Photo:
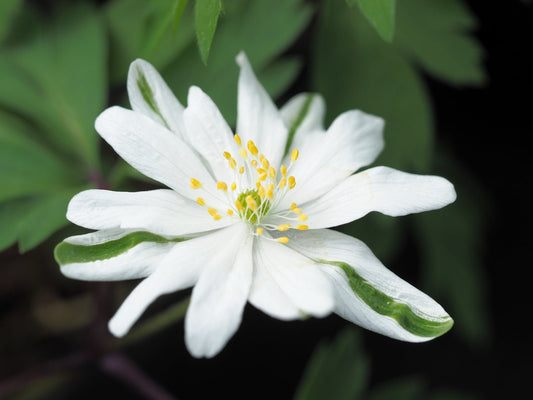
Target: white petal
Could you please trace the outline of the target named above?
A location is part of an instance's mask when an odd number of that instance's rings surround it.
[[[232,224],[234,220],[224,214],[223,218],[217,221],[208,213],[206,208],[167,189],[159,189],[150,191],[138,192],[118,192],[103,190],[86,190],[73,197],[69,204],[67,212],[67,219],[76,224],[91,229],[111,229],[116,228],[142,230],[165,236],[176,237],[220,228]]]
[[[183,114],[184,108],[174,95],[155,68],[149,63],[141,59],[136,59],[130,66],[128,75],[127,86],[130,103],[133,110],[149,117],[153,120],[169,129],[181,137],[184,133]]]
[[[338,116],[325,133],[318,131],[306,134],[305,138],[290,148],[299,148],[299,158],[291,168],[289,174],[296,178],[296,185],[281,207],[287,206],[293,202],[300,204],[314,199],[326,193],[360,168],[373,162],[383,147],[383,131],[384,121],[380,118],[353,109]]]
[[[270,276],[274,284],[278,286],[296,308],[307,314],[319,317],[327,316],[334,307],[332,288],[327,279],[313,261],[303,256],[284,245],[260,236],[256,243],[254,263],[258,264],[257,268],[264,268]],[[269,315],[276,315],[281,304],[278,296],[274,297],[271,303],[265,295],[257,295],[254,291],[262,288],[260,284],[255,284],[250,297],[254,299],[254,305],[261,309],[265,309]],[[288,315],[293,311],[292,307],[286,311]]]
[[[198,197],[198,191],[190,188],[191,178],[195,178],[207,186],[213,187],[215,183],[203,164],[189,147],[173,133],[144,115],[119,107],[111,107],[102,113],[97,119],[95,125],[97,131],[125,161],[144,174],[170,187],[182,195],[191,199]],[[214,207],[219,206],[215,198],[209,200],[215,203]],[[209,197],[204,191],[201,197]]]
[[[185,320],[186,344],[191,354],[196,357],[212,357],[220,351],[237,330],[240,324],[244,307],[247,300],[252,278],[252,253],[253,237],[245,224],[238,224],[226,230],[226,238],[207,249],[212,255],[192,293],[191,302]]]
[[[369,282],[371,286],[400,303],[408,305],[415,314],[423,316],[430,320],[448,320],[449,316],[441,306],[428,296],[400,278],[388,269],[378,260],[364,243],[354,238],[332,230],[318,230],[305,232],[289,232],[289,246],[295,250],[312,259],[339,262],[343,262],[353,267],[356,273]],[[368,329],[396,339],[415,342],[430,340],[433,337],[424,337],[413,334],[401,327],[399,323],[393,318],[379,314],[371,308],[351,289],[346,275],[340,267],[328,264],[322,264],[321,268],[330,278],[335,288],[336,305],[335,312],[348,320]]]
[[[306,133],[316,131],[324,131],[324,127],[325,104],[323,97],[317,94],[309,93],[301,93],[290,99],[280,110],[284,122],[289,131],[293,136],[293,142],[294,146],[299,148],[302,141],[305,140]]]
[[[148,242],[142,242],[115,257],[92,261],[64,264],[60,266],[62,274],[70,278],[91,281],[110,281],[143,278],[152,273],[156,266],[160,261],[176,244],[175,242],[164,243]],[[70,244],[86,246],[93,246],[114,241],[134,232],[133,230],[112,229],[108,230],[99,231],[67,238],[65,241]]]
[[[190,88],[188,98],[188,106],[184,113],[184,119],[186,127],[187,137],[188,142],[192,144],[196,151],[208,161],[213,175],[218,181],[222,181],[228,184],[235,179],[233,170],[229,167],[228,162],[222,154],[227,151],[235,157],[238,153],[238,147],[235,141],[231,130],[218,109],[211,99],[199,88],[194,86]]]
[[[140,283],[129,295],[109,322],[109,328],[112,334],[118,337],[124,336],[150,304],[161,295],[187,288],[195,284],[204,267],[212,257],[212,253],[205,250],[212,248],[227,235],[228,228],[176,244],[166,255],[157,266],[154,272]]]
[[[237,132],[245,144],[249,140],[253,140],[259,151],[269,160],[271,165],[277,169],[279,166],[284,153],[287,139],[287,129],[284,124],[280,113],[265,90],[257,80],[245,54],[242,51],[237,57],[237,62],[241,68],[238,85],[238,99]]]
[[[441,208],[455,201],[456,195],[453,185],[444,178],[436,176],[410,174],[385,167],[375,167],[349,177],[326,194],[311,202],[301,205],[303,210],[309,217],[306,223],[311,229],[315,229],[335,226],[347,223],[362,217],[372,211],[377,211],[390,216],[399,216]]]

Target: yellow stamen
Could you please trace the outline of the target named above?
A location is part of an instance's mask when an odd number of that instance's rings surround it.
[[[237,185],[236,184],[234,181],[231,185],[231,189],[232,191],[236,190]]]
[[[288,180],[289,184],[289,189],[293,189],[296,185],[296,181],[294,177],[295,176],[290,176]]]
[[[290,206],[290,210],[294,210],[297,206],[297,204],[293,202]]]
[[[242,212],[243,210],[243,206],[237,199],[235,202],[235,205],[238,210],[238,211]]]
[[[190,179],[191,183],[190,187],[193,189],[198,189],[202,187],[202,183],[197,180],[198,179],[192,178]]]
[[[247,159],[248,154],[247,154],[246,150],[242,147],[240,148],[239,149],[239,154],[240,154],[242,158]]]
[[[258,168],[255,170],[259,173],[257,174],[264,174],[268,172],[264,169],[262,168]]]
[[[213,216],[214,220],[219,220],[223,217],[221,215],[217,214],[216,214]]]
[[[281,165],[280,170],[283,177],[286,177],[287,173],[287,167],[285,165]]]
[[[253,156],[257,156],[258,152],[258,150],[255,145],[253,141],[251,140],[250,139],[247,143],[248,150],[252,153]]]
[[[308,217],[306,216],[308,215],[302,214],[300,215],[299,215],[298,219],[299,221],[303,221],[307,220]]]
[[[255,168],[256,168],[258,164],[257,160],[253,159],[255,160],[251,160],[251,165]]]
[[[196,201],[197,201],[197,203],[201,206],[205,206],[206,203],[205,202],[203,198],[199,197],[198,197]]]
[[[253,211],[257,210],[257,204],[253,197],[250,195],[246,197],[246,202],[249,208]]]
[[[265,195],[265,191],[264,187],[260,184],[259,183],[258,190],[258,194],[262,199]]]
[[[217,214],[217,210],[213,208],[209,207],[207,211],[208,211],[208,212],[211,216],[215,216]]]
[[[296,229],[301,230],[307,230],[308,228],[308,226],[306,225],[298,225],[297,224]]]
[[[223,153],[224,159],[225,157],[228,161],[231,157],[231,154],[228,152],[224,151]]]
[[[269,161],[265,158],[262,159],[262,164],[265,170],[268,170],[269,166],[270,166]]]
[[[239,172],[240,174],[244,174],[245,170],[245,168],[246,167],[243,166],[239,167]]]
[[[229,215],[233,215],[234,214],[233,210],[229,209],[227,211],[228,216]]]
[[[287,237],[281,237],[276,240],[280,243],[285,244],[289,242],[289,238]]]
[[[266,172],[262,174],[258,177],[259,182],[260,181],[264,181],[267,177],[267,173]]]
[[[298,149],[294,149],[291,154],[291,161],[294,162],[298,159],[299,153]]]
[[[279,183],[280,190],[281,189],[283,189],[286,185],[287,181],[286,183],[286,178],[282,178]]]
[[[289,229],[290,229],[290,224],[286,223],[287,224],[283,224],[279,225],[277,229],[280,231],[285,231]]]
[[[217,182],[217,188],[218,190],[222,190],[227,191],[227,184],[224,182]]]
[[[259,227],[256,229],[256,234],[260,235],[263,234],[263,228]]]
[[[230,168],[235,169],[236,165],[236,162],[234,158],[232,157],[228,160]]]
[[[274,168],[273,167],[269,167],[268,170],[269,174],[272,179],[275,179],[276,175],[276,172]]]
[[[241,139],[239,135],[237,134],[235,134],[234,138],[236,142],[240,147],[241,145]]]
[[[291,210],[293,212],[297,214],[301,214],[302,213],[302,209],[300,208],[295,208]]]
[[[274,196],[273,191],[271,190],[267,190],[266,195],[270,200],[273,200]]]

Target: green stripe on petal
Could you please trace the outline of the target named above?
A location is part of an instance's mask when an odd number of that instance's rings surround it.
[[[308,94],[306,99],[301,109],[296,118],[290,127],[288,133],[286,145],[284,155],[287,155],[289,151],[293,141],[296,132],[304,120],[306,116],[309,111],[311,104],[315,95],[313,94]]]
[[[454,323],[452,317],[432,317],[419,312],[413,311],[407,304],[399,302],[375,288],[366,280],[355,271],[353,267],[346,263],[337,261],[320,260],[315,260],[320,263],[336,266],[342,269],[348,278],[349,284],[354,293],[360,298],[373,310],[381,315],[392,318],[397,321],[402,328],[414,335],[421,337],[438,337],[450,330]]]
[[[153,91],[148,82],[141,68],[137,67],[138,78],[136,82],[142,96],[144,100],[153,111],[160,117],[162,121],[169,130],[169,126],[158,107]]]
[[[165,243],[174,242],[180,242],[186,240],[182,238],[171,239],[167,239],[161,236],[148,232],[134,232],[115,240],[94,245],[82,245],[69,243],[65,241],[58,244],[54,251],[54,257],[59,265],[64,265],[74,263],[85,263],[109,259],[120,255],[143,242]]]

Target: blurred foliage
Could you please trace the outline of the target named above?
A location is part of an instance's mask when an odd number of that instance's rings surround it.
[[[468,394],[448,389],[438,389],[430,388],[423,377],[415,376],[398,377],[393,380],[371,385],[370,357],[366,353],[360,335],[353,327],[343,329],[332,341],[323,341],[315,349],[307,365],[296,392],[294,400],[323,400],[327,399],[346,400],[441,400],[449,399],[464,400],[471,400],[475,398]]]
[[[482,49],[470,32],[477,28],[477,20],[460,0],[328,0],[319,2],[255,0],[197,0],[191,6],[187,0],[110,0],[97,7],[96,2],[65,2],[45,13],[21,0],[1,0],[0,5],[0,231],[0,252],[17,242],[22,253],[35,247],[68,223],[64,215],[71,195],[89,187],[129,188],[140,175],[121,162],[100,151],[100,140],[93,127],[96,116],[111,102],[127,104],[124,87],[129,65],[136,58],[146,58],[161,72],[182,103],[186,103],[188,87],[198,85],[212,97],[231,126],[235,124],[238,69],[234,59],[240,50],[245,50],[260,80],[274,98],[284,95],[304,70],[299,84],[324,95],[328,109],[328,123],[342,111],[358,108],[386,119],[385,150],[376,163],[416,173],[439,172],[455,183],[458,194],[457,203],[441,211],[421,214],[409,219],[421,257],[421,287],[443,304],[456,321],[453,332],[473,347],[489,343],[491,335],[487,314],[485,277],[480,258],[485,220],[490,208],[486,194],[469,173],[441,148],[435,156],[436,126],[424,74],[452,86],[479,86],[486,83]],[[369,359],[354,329],[343,331],[333,342],[320,344],[310,361],[296,395],[296,399],[334,398],[341,399],[466,399],[470,396],[447,390],[429,391],[423,377],[410,376],[371,386]],[[405,221],[373,213],[341,229],[367,242],[380,259],[391,262],[402,246],[407,228]],[[182,303],[155,318],[136,332],[140,338],[184,316]],[[303,33],[313,40],[309,49],[291,48]],[[56,288],[49,288],[61,304]],[[37,346],[29,342],[27,353]],[[307,57],[308,65],[303,69],[303,57]]]

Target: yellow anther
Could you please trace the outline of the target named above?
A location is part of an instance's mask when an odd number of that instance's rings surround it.
[[[232,157],[227,161],[229,162],[229,166],[233,169],[237,168],[236,167],[236,162],[234,158]]]
[[[298,149],[294,149],[291,154],[291,161],[294,162],[298,159],[299,153]]]
[[[293,202],[290,206],[290,210],[294,210],[297,206],[297,204]]]
[[[273,183],[270,183],[267,187],[267,191],[273,191],[275,186]]]
[[[259,227],[256,229],[256,234],[260,235],[263,234],[263,228]]]
[[[229,215],[233,215],[234,214],[233,210],[229,209],[227,211],[228,216]]]
[[[190,179],[191,183],[190,187],[193,189],[198,189],[202,187],[202,183],[197,180],[198,179],[192,178]]]
[[[242,144],[240,136],[237,134],[235,134],[234,138],[236,142],[239,146],[241,146],[241,142]]]
[[[224,182],[217,182],[217,188],[218,190],[222,190],[227,191],[227,184]]]
[[[238,211],[242,212],[243,210],[243,206],[237,199],[235,202],[235,205],[238,210]]]
[[[270,166],[269,161],[265,158],[263,158],[261,162],[265,170],[268,170],[269,166]]]
[[[287,224],[283,224],[279,225],[277,229],[280,231],[285,231],[289,229],[290,229],[290,224],[286,223]]]
[[[270,200],[273,200],[274,196],[273,191],[271,190],[267,190],[266,195]]]
[[[307,220],[308,217],[306,216],[308,215],[302,214],[300,215],[299,215],[298,219],[299,221],[303,221]]]
[[[302,209],[300,208],[295,208],[291,210],[293,212],[297,214],[301,214],[302,213]]]
[[[285,244],[289,242],[289,238],[287,237],[281,237],[276,240],[280,243]]]
[[[203,198],[199,197],[196,200],[199,205],[201,206],[205,206],[206,203],[205,202]]]
[[[242,146],[240,149],[239,147],[239,154],[240,154],[242,158],[247,159],[248,155],[246,151]]]
[[[287,180],[286,182],[286,178],[282,178],[279,183],[280,190],[281,189],[282,189],[286,186]]]
[[[253,211],[257,210],[258,205],[257,204],[253,197],[250,195],[246,197],[246,202],[249,208]]]
[[[231,189],[232,191],[236,190],[236,186],[237,188],[236,182],[233,182],[231,185]]]
[[[296,181],[294,177],[295,176],[290,176],[288,179],[289,185],[289,189],[293,189],[296,185]]]
[[[301,230],[307,230],[308,228],[308,226],[306,225],[298,225],[297,224],[296,229]]]
[[[242,166],[240,167],[239,168],[239,174],[244,174],[245,170],[245,168],[246,167]]]
[[[262,174],[258,177],[259,182],[260,181],[264,181],[267,177],[267,173],[266,172]]]
[[[258,174],[262,175],[260,174],[265,174],[268,172],[265,169],[261,168],[257,168],[256,170],[258,173]]]
[[[208,212],[211,216],[215,216],[217,214],[217,210],[213,208],[209,207],[207,211],[208,211]]]
[[[259,160],[262,164],[264,158],[266,157],[262,154],[261,155],[260,153]]]
[[[268,170],[269,174],[272,179],[275,179],[276,175],[276,171],[271,165]]]
[[[221,215],[217,214],[216,214],[213,216],[214,220],[219,220],[223,217]]]
[[[255,168],[256,168],[258,164],[257,160],[253,159],[252,161],[251,159],[251,165]]]
[[[261,185],[262,184],[258,181],[257,180],[256,185],[257,189],[259,190],[259,189]]]
[[[224,159],[225,157],[228,161],[231,157],[231,154],[228,152],[224,151],[223,153]]]
[[[263,186],[259,183],[258,190],[258,194],[262,199],[265,195],[265,190]]]
[[[257,156],[258,152],[258,150],[255,145],[253,141],[251,140],[250,139],[247,143],[248,150],[252,153],[253,156]]]

